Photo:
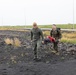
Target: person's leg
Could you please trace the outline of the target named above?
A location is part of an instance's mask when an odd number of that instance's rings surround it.
[[[38,51],[40,50],[38,50],[41,44],[40,45],[40,41],[35,41],[33,45],[34,49],[33,48],[34,52],[34,60],[37,61],[41,61],[40,57],[39,59]]]
[[[39,52],[40,52],[41,40],[38,40],[37,43],[37,54],[38,58],[41,58],[41,56]]]
[[[54,48],[57,53],[58,51],[58,42],[54,42]]]
[[[34,55],[34,59],[38,58],[37,57],[37,41],[34,41],[33,43],[33,47]]]
[[[38,58],[37,57],[37,44],[35,44],[34,51],[34,59]]]

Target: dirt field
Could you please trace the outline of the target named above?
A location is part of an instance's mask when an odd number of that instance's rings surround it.
[[[50,48],[50,45],[41,45],[40,49],[39,50],[39,56],[41,57],[41,61],[37,62],[36,63],[33,59],[34,54],[33,56],[32,43],[30,41],[30,34],[29,32],[19,31],[0,30],[0,75],[76,75],[76,45],[74,44],[60,43],[59,46],[59,54],[55,54]],[[21,41],[21,45],[20,47],[16,47],[11,45],[7,45],[4,41],[5,38],[10,38],[12,39],[17,38]]]

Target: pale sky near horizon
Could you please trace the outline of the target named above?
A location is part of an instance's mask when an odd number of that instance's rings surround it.
[[[33,22],[36,22],[41,25],[42,24],[46,24],[44,25],[49,24],[62,24],[73,23],[73,0],[0,0],[0,25],[4,25],[2,26],[7,25],[32,25]],[[74,13],[76,13],[76,0],[74,0]],[[74,14],[74,21],[76,24],[76,14]]]

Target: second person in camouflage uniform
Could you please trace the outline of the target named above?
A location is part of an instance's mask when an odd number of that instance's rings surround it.
[[[58,29],[54,23],[52,26],[52,30],[51,30],[50,34],[55,40],[54,45],[54,49],[57,53],[58,51],[58,44],[62,36],[61,32],[62,31]]]

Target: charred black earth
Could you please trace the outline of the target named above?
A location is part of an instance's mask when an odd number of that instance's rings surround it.
[[[41,61],[37,62],[33,60],[33,58],[34,54],[33,56],[32,44],[30,39],[30,32],[24,31],[17,31],[1,30],[0,33],[0,75],[76,75],[76,46],[75,44],[63,43],[59,43],[59,54],[54,53],[50,45],[51,44],[45,45],[41,45],[41,46],[38,52],[40,57],[41,57]],[[15,37],[19,39],[21,42],[21,46],[19,47],[15,47],[11,45],[7,45],[4,41],[5,38],[10,38],[14,39]]]

